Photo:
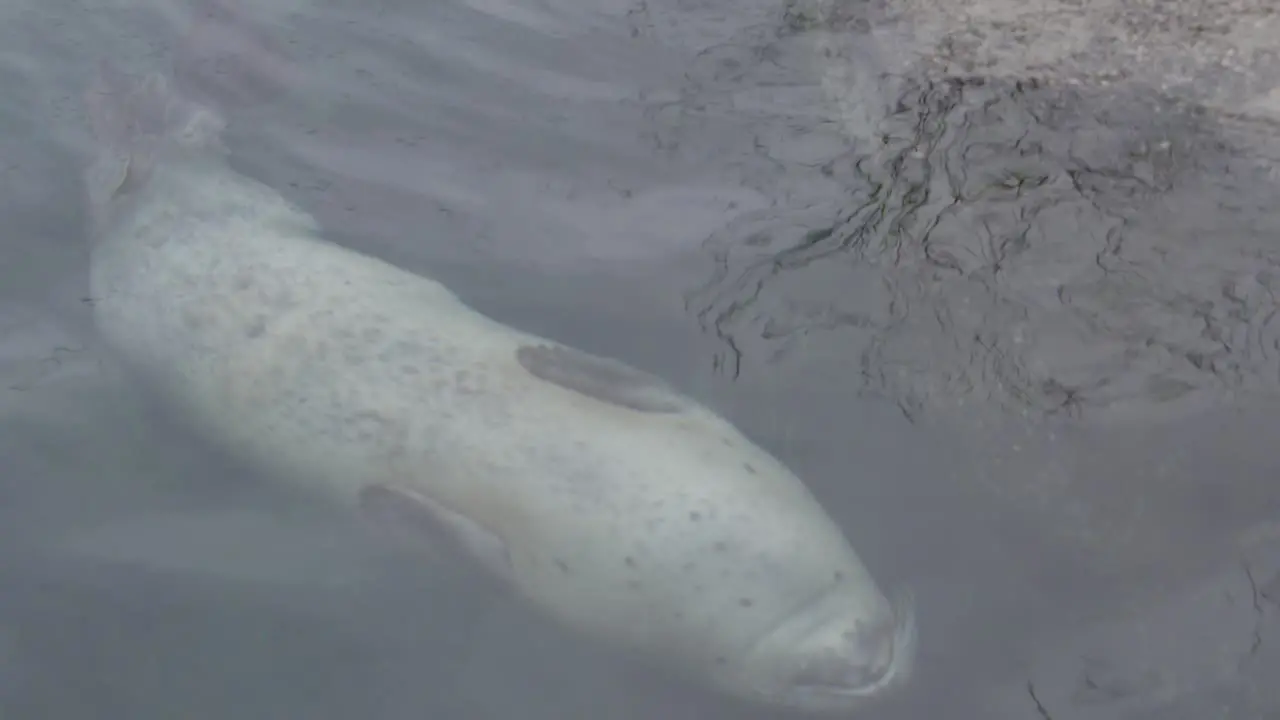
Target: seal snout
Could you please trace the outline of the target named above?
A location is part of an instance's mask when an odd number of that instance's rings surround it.
[[[853,641],[855,649],[854,656],[865,660],[865,664],[858,669],[862,685],[880,684],[893,668],[893,653],[896,649],[897,637],[897,628],[891,619],[868,626],[862,626],[854,632]]]
[[[893,667],[896,637],[896,628],[892,618],[876,623],[859,623],[857,629],[847,634],[847,639],[853,646],[853,658],[855,666],[853,679],[855,686],[866,686],[880,683]]]
[[[857,621],[854,628],[841,633],[837,646],[828,648],[809,661],[793,680],[799,687],[822,688],[837,691],[856,692],[877,686],[884,682],[893,669],[896,638],[896,629],[892,619],[877,622]]]

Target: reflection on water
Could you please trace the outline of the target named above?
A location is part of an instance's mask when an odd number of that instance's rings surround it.
[[[1159,421],[1185,411],[1275,392],[1280,374],[1280,326],[1276,326],[1280,217],[1274,204],[1277,181],[1273,164],[1256,157],[1253,146],[1233,144],[1207,114],[1154,93],[1117,93],[1035,82],[985,81],[980,78],[907,83],[892,112],[860,146],[823,164],[822,171],[848,187],[848,201],[828,217],[791,217],[773,210],[738,220],[710,243],[720,266],[710,285],[689,300],[706,327],[725,341],[725,370],[737,374],[746,355],[780,356],[820,334],[837,335],[851,377],[915,415],[939,405],[994,401],[1030,419],[1059,414],[1085,419],[1121,414],[1130,420]]]
[[[94,60],[106,54],[136,69],[171,69],[186,89],[229,110],[236,167],[287,193],[341,242],[451,283],[462,297],[509,323],[653,370],[722,411],[806,478],[880,578],[915,588],[922,609],[922,672],[905,697],[868,717],[919,717],[923,712],[990,718],[1260,717],[1280,707],[1266,680],[1277,673],[1279,458],[1271,438],[1280,365],[1277,131],[1240,93],[1265,98],[1276,83],[1262,61],[1215,76],[1204,62],[1135,64],[1122,83],[1096,69],[1126,54],[1096,54],[1108,14],[1065,25],[1058,44],[999,41],[1000,12],[1024,29],[1036,23],[1001,2],[817,4],[849,14],[835,35],[773,2],[442,2],[11,2],[1,12],[0,179],[0,373],[0,715],[82,718],[259,717],[743,717],[741,710],[665,684],[478,599],[473,588],[434,585],[390,561],[353,527],[259,488],[253,477],[154,418],[98,353],[86,323],[78,179],[84,136],[77,98]],[[1238,25],[1221,34],[1259,57],[1260,37]],[[969,12],[964,30],[946,30],[955,7]],[[1193,83],[1163,82],[1194,64]],[[1158,57],[1176,59],[1160,27]]]

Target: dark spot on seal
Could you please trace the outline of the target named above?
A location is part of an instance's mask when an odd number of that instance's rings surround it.
[[[625,559],[626,566],[634,568],[638,565],[637,564],[634,558],[628,555]]]
[[[720,665],[728,664],[727,663],[727,659],[723,656],[717,656],[716,659],[716,663]]]
[[[744,608],[749,608],[753,606],[753,601],[748,598],[741,598],[739,601],[739,605]]]
[[[733,447],[733,442],[727,437],[721,437],[721,443],[727,447]]]
[[[833,573],[833,579],[838,582],[843,581],[844,579],[844,573],[838,570]]]
[[[635,590],[639,590],[641,583],[637,580],[629,580],[628,585],[629,589]]]
[[[757,474],[757,470],[749,463],[745,462],[743,464],[744,469],[748,471],[750,474],[755,475]]]
[[[570,573],[570,569],[567,563],[562,560],[558,558],[554,561],[556,565],[563,573],[568,574]]]
[[[692,522],[700,522],[702,515],[698,512],[694,511],[689,513],[689,517]]]
[[[521,346],[516,352],[517,361],[530,374],[542,380],[602,402],[646,413],[675,413],[687,406],[687,401],[659,378],[616,360],[597,356],[565,346],[540,345],[536,346]]]
[[[728,548],[727,544],[723,541],[717,541],[714,545],[714,549],[718,552],[726,552]]]
[[[681,569],[686,572],[690,572],[694,570],[696,566],[694,562],[686,562]]]

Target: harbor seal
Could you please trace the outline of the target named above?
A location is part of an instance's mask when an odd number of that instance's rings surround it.
[[[471,308],[442,284],[327,241],[313,219],[269,187],[231,169],[220,137],[224,124],[217,110],[190,102],[157,73],[137,82],[104,63],[85,97],[98,152],[85,175],[90,224],[92,305],[95,325],[110,355],[197,430],[233,452],[266,478],[294,484],[433,550],[446,548],[465,558],[557,624],[735,698],[767,706],[818,712],[845,712],[902,685],[909,676],[916,643],[915,615],[906,591],[888,600],[841,531],[797,477],[723,418],[645,371],[507,326]]]

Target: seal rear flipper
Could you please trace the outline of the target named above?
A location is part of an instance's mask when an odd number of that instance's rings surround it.
[[[442,549],[480,566],[502,584],[509,585],[513,582],[512,567],[508,548],[504,540],[470,518],[449,508],[419,492],[385,485],[369,485],[361,489],[359,499],[361,514],[376,527],[388,532],[413,548],[433,553]]]
[[[128,75],[110,61],[102,60],[84,93],[84,100],[91,136],[98,146],[125,155],[146,155],[162,142],[175,141],[190,145],[217,145],[226,126],[226,120],[213,108],[191,100],[180,92],[164,74],[153,71],[138,77]]]
[[[94,227],[102,225],[113,200],[145,184],[151,173],[151,159],[142,140],[163,114],[163,110],[143,109],[137,98],[142,87],[157,88],[161,83],[156,77],[141,81],[130,78],[111,62],[104,60],[99,64],[96,74],[84,93],[84,101],[91,135],[94,141],[92,157],[84,177],[87,199]]]
[[[524,345],[516,351],[516,359],[524,369],[535,377],[599,401],[647,413],[676,413],[686,408],[688,401],[668,385],[656,377],[619,361],[594,355],[565,346],[539,345]]]
[[[119,204],[147,186],[154,172],[158,154],[168,145],[222,152],[221,136],[226,124],[221,115],[182,96],[163,75],[153,72],[140,78],[127,75],[111,62],[103,60],[83,96],[92,142],[90,163],[83,177],[93,239],[107,227]]]

